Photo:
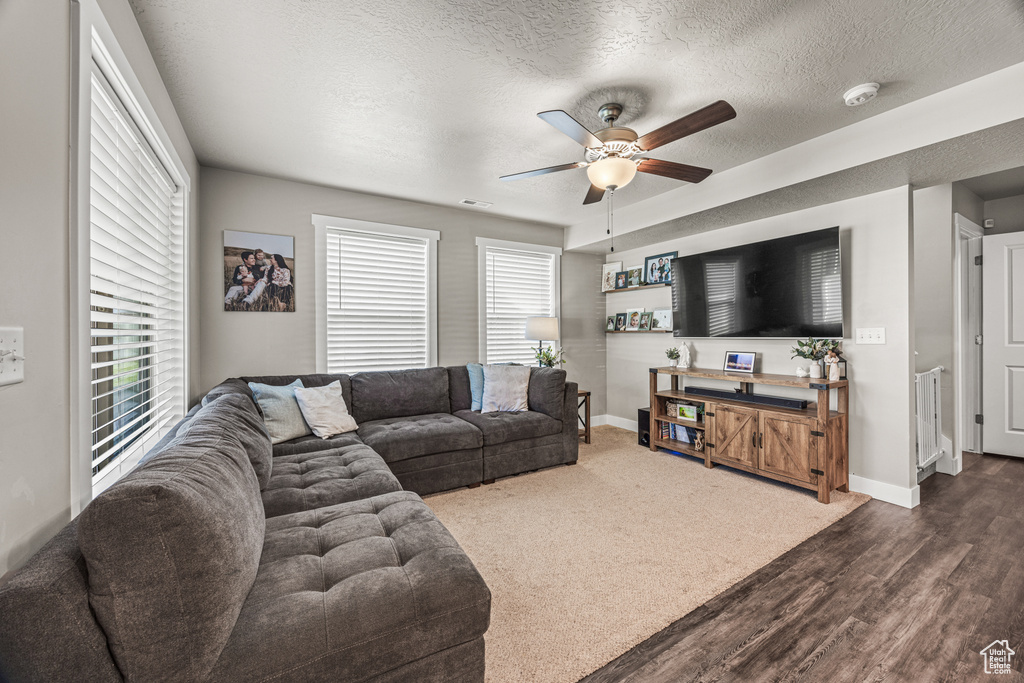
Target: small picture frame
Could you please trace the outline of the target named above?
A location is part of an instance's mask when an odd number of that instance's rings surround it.
[[[625,331],[626,327],[627,313],[617,313],[616,316],[616,326],[615,331]]]
[[[734,372],[753,373],[755,370],[756,356],[756,352],[727,352],[725,357],[724,370],[728,372]]]
[[[677,257],[677,252],[669,252],[667,253],[646,257],[643,271],[647,284],[666,284],[671,283],[671,260]]]
[[[628,288],[628,273],[625,271],[620,271],[616,273],[615,280],[615,289],[617,290],[624,289]]]
[[[606,323],[606,331],[616,331],[616,321],[617,315],[608,315]]]
[[[687,404],[677,404],[678,413],[677,418],[681,420],[697,421],[697,408],[695,405]]]
[[[627,269],[628,279],[628,287],[632,288],[641,286],[643,278],[643,268],[640,266],[635,266]]]
[[[668,308],[662,308],[653,310],[652,314],[651,331],[671,331],[673,327],[672,309]]]
[[[626,331],[638,331],[640,326],[640,322],[642,311],[640,310],[634,310],[630,311],[627,311]]]
[[[651,330],[651,326],[653,314],[653,311],[650,311],[641,313],[638,331],[642,331],[647,332]]]
[[[622,269],[622,261],[617,262],[607,263],[603,264],[602,285],[602,292],[613,291],[616,287],[616,276]]]

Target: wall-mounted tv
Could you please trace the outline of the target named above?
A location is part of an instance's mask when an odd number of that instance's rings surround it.
[[[676,257],[672,262],[673,336],[691,338],[726,337],[751,338],[843,338],[842,262],[840,255],[839,227],[835,227],[704,253]]]

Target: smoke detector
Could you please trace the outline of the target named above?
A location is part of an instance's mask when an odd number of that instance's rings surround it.
[[[847,91],[843,96],[846,105],[851,107],[863,105],[876,97],[880,86],[878,83],[866,83],[857,86]]]
[[[490,202],[486,202],[478,200],[467,199],[463,199],[458,202],[459,204],[476,208],[483,209],[489,208],[493,204]]]

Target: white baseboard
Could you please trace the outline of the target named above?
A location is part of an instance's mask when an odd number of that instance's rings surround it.
[[[943,453],[936,462],[936,472],[954,476],[960,473],[962,469],[962,462],[961,458],[957,457],[952,441],[943,434],[942,441],[942,445]]]
[[[851,474],[849,486],[851,491],[868,494],[875,499],[912,509],[920,504],[920,490],[919,486],[907,488],[877,481]]]
[[[591,417],[591,427],[609,425],[635,432],[639,431],[638,430],[637,420],[630,420],[616,416],[604,414]]]

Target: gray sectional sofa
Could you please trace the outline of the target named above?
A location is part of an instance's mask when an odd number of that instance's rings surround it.
[[[490,592],[474,565],[416,492],[428,493],[577,459],[575,388],[560,370],[534,370],[530,385],[530,411],[516,416],[470,412],[466,368],[437,369],[338,376],[301,376],[308,387],[342,380],[346,401],[360,425],[359,431],[326,440],[304,438],[272,446],[246,382],[232,379],[213,389],[134,469],[102,494],[22,567],[0,580],[0,680],[11,681],[483,681],[484,639],[490,616]],[[296,377],[263,378],[265,383],[288,384]]]

